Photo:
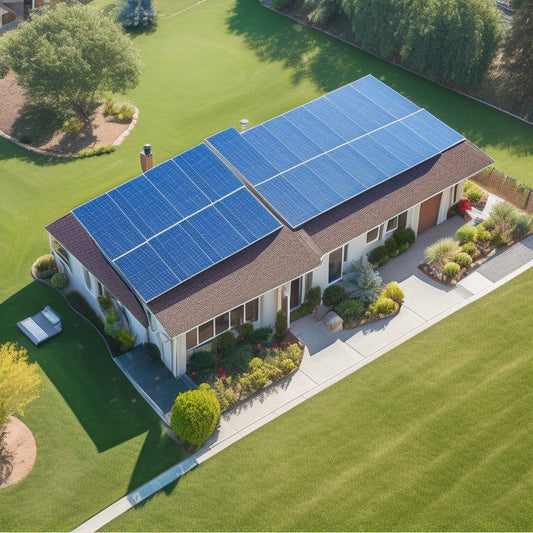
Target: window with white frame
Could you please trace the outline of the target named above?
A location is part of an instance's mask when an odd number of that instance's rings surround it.
[[[52,239],[52,248],[69,269],[70,271],[70,263],[69,254],[66,249],[62,246],[60,242],[55,239]]]
[[[212,319],[197,327],[190,330],[186,333],[186,350],[189,350],[210,340],[220,334],[245,322],[256,322],[259,318],[259,298],[257,298],[237,307]]]
[[[390,232],[396,230],[398,226],[398,216],[395,216],[387,221],[386,230],[386,232]]]
[[[91,291],[92,285],[91,278],[90,274],[87,269],[83,268],[84,277],[85,281],[85,284],[88,290]]]
[[[329,253],[329,262],[328,283],[331,283],[341,278],[342,274],[343,252],[343,248],[339,248]]]
[[[369,244],[378,240],[382,238],[383,225],[380,225],[367,232],[366,237],[366,243]]]

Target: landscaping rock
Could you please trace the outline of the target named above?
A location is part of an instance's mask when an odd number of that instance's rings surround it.
[[[333,332],[338,332],[343,330],[343,320],[338,314],[332,311],[327,314],[323,320],[324,324]]]
[[[313,310],[312,317],[314,321],[319,322],[323,320],[330,310],[330,308],[326,306],[321,302],[320,305]]]

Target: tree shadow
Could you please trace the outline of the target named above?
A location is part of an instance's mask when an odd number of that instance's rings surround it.
[[[27,349],[30,362],[36,362],[63,398],[100,453],[144,433],[149,433],[137,465],[138,473],[133,475],[134,481],[144,475],[148,466],[143,466],[150,454],[162,448],[172,462],[180,455],[171,450],[177,448],[170,438],[162,433],[162,424],[159,418],[133,387],[114,362],[103,341],[93,327],[84,319],[72,311],[61,294],[41,282],[34,281],[0,305],[0,343],[15,342]],[[62,333],[37,347],[17,328],[16,323],[42,310],[47,304],[61,315],[63,329]]]
[[[4,428],[0,428],[0,485],[8,479],[13,471],[13,467],[14,453],[8,450],[5,445],[6,433],[5,426],[2,427]]]
[[[66,118],[64,112],[53,106],[40,102],[36,102],[26,101],[22,107],[18,116],[13,123],[11,135],[25,144],[36,146],[40,146],[50,141],[58,130],[61,128],[63,123]]]

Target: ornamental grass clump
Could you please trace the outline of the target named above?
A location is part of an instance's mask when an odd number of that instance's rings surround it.
[[[443,238],[426,248],[425,253],[425,261],[426,263],[435,265],[444,263],[458,251],[458,244],[453,238]]]
[[[171,427],[176,434],[185,445],[192,450],[198,450],[212,434],[218,425],[220,420],[220,406],[215,393],[207,384],[201,384],[197,390],[189,390],[178,395],[171,410]]]

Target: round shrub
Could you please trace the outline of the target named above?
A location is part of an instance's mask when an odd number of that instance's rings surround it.
[[[84,125],[84,124],[79,118],[75,117],[71,117],[71,118],[65,121],[64,122],[61,129],[65,134],[69,135],[80,132]]]
[[[485,243],[489,242],[491,238],[491,234],[488,230],[483,224],[479,224],[476,228],[476,234],[474,240],[477,242],[481,243]]]
[[[212,349],[216,352],[220,354],[226,353],[236,345],[236,339],[234,335],[231,331],[227,331],[214,338],[212,342]]]
[[[392,236],[394,237],[399,247],[405,244],[411,245],[415,242],[416,236],[414,232],[411,228],[401,228],[403,229],[398,229],[394,231]]]
[[[521,235],[525,235],[530,232],[533,227],[533,216],[526,213],[522,213],[517,217],[516,224],[516,231]]]
[[[472,241],[469,241],[461,246],[461,251],[467,253],[473,259],[474,259],[480,255],[480,253],[478,249]]]
[[[114,339],[118,341],[120,345],[120,350],[123,354],[132,350],[135,344],[135,339],[133,335],[128,331],[124,328],[122,328],[113,335]]]
[[[55,273],[50,279],[51,284],[58,290],[62,290],[68,286],[69,282],[69,280],[66,274],[62,273]]]
[[[193,353],[190,358],[188,362],[189,372],[200,372],[204,370],[210,369],[214,369],[216,361],[216,356],[212,351],[206,350],[198,350]]]
[[[389,261],[390,257],[388,254],[387,249],[384,245],[382,245],[375,248],[369,252],[368,257],[368,262],[374,265],[382,266]]]
[[[465,180],[463,188],[463,194],[471,203],[475,203],[479,202],[483,195],[483,190],[478,185],[473,182],[469,180]]]
[[[47,254],[37,259],[35,263],[35,267],[37,271],[37,277],[41,279],[48,279],[58,272],[57,266],[55,258],[53,254]]]
[[[224,364],[229,374],[238,374],[247,371],[249,367],[249,362],[254,358],[254,351],[251,345],[247,343],[239,344],[235,349],[229,351],[226,355],[224,360]]]
[[[460,265],[455,262],[451,261],[447,263],[446,263],[443,268],[443,272],[446,276],[451,278],[458,274],[460,270]]]
[[[362,318],[365,314],[367,308],[365,304],[361,299],[357,298],[351,298],[341,302],[335,306],[334,310],[344,321],[355,320]]]
[[[211,435],[219,424],[220,416],[220,405],[216,397],[215,391],[210,388],[206,385],[200,385],[199,389],[187,391],[178,395],[171,410],[171,427],[176,434],[184,444],[193,450],[200,448]]]
[[[398,282],[390,281],[385,287],[380,296],[389,298],[398,303],[398,304],[402,304],[404,299],[404,293],[400,286],[399,286]]]
[[[330,308],[334,307],[342,301],[348,298],[346,291],[342,286],[338,284],[334,284],[327,287],[324,291],[322,299],[325,306],[330,307]]]
[[[252,345],[263,344],[267,343],[270,339],[273,332],[273,329],[269,327],[262,327],[264,328],[259,328],[255,330],[251,336],[250,335],[249,341]]]
[[[492,234],[491,237],[490,242],[492,246],[499,247],[504,246],[510,242],[511,238],[511,234],[509,233],[504,233],[499,229],[495,229]]]
[[[106,314],[105,318],[105,322],[104,331],[107,335],[111,336],[114,334],[115,326],[115,325],[118,321],[119,320],[117,314],[113,311],[111,311]]]
[[[459,266],[467,268],[471,265],[472,261],[472,258],[468,253],[464,252],[459,252],[461,253],[456,254],[453,260],[453,262],[457,263]]]
[[[403,253],[408,250],[410,246],[409,243],[405,242],[399,245],[399,252],[400,254]]]
[[[387,253],[390,257],[394,257],[398,255],[399,253],[399,248],[397,242],[394,237],[395,236],[391,236],[385,240],[384,245],[387,251]]]
[[[462,244],[474,240],[476,235],[476,227],[469,224],[465,224],[458,229],[455,234],[455,239],[457,240]]]
[[[378,315],[387,315],[391,314],[397,310],[399,306],[397,302],[388,297],[380,296],[377,300],[370,305],[369,310],[371,314]]]
[[[104,296],[98,296],[97,301],[100,306],[104,311],[108,311],[112,309],[113,307],[113,302],[112,298],[108,295]]]
[[[307,291],[305,298],[305,302],[311,305],[313,308],[318,306],[321,302],[321,289],[318,285],[317,287],[313,287]]]
[[[286,358],[288,359],[282,359],[279,364],[280,368],[284,374],[286,374],[292,371],[296,366],[294,362],[290,359]]]
[[[245,339],[249,338],[254,332],[254,328],[253,324],[249,322],[244,322],[246,323],[241,324],[237,327],[237,331],[239,335],[240,338]]]

